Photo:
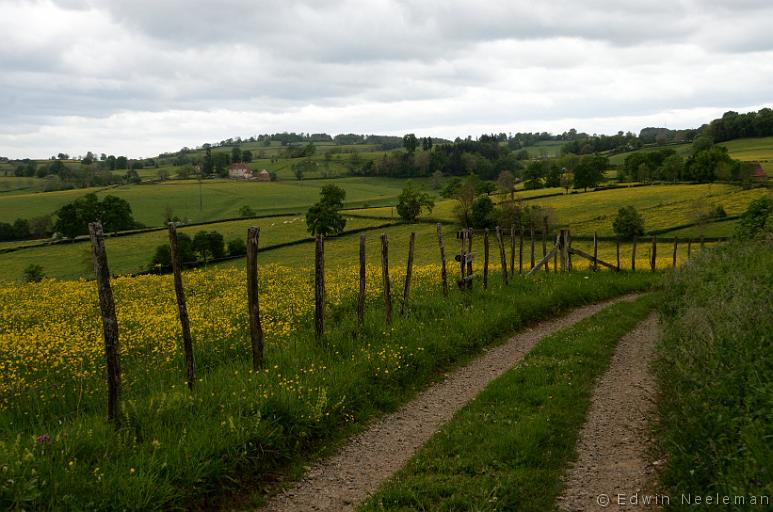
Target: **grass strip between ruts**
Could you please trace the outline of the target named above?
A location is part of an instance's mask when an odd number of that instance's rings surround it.
[[[360,510],[507,510],[542,511],[555,509],[555,501],[562,488],[561,478],[575,454],[576,441],[590,404],[596,380],[607,369],[618,341],[648,315],[656,303],[652,294],[633,302],[614,305],[575,325],[545,338],[518,365],[495,380],[422,448],[402,470]]]

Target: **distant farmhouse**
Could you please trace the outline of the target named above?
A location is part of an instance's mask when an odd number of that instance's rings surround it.
[[[251,179],[254,177],[252,171],[246,164],[242,163],[235,163],[230,166],[228,174],[229,178]]]
[[[257,178],[259,181],[270,182],[271,180],[271,174],[266,169],[262,169],[258,174]]]
[[[752,162],[752,174],[751,176],[753,181],[758,182],[764,183],[768,181],[768,176],[767,174],[759,162]]]

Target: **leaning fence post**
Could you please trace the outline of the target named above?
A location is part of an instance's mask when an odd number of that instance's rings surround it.
[[[361,234],[359,244],[359,282],[358,305],[358,324],[361,329],[364,324],[366,283],[366,239],[365,234]]]
[[[392,320],[392,308],[391,291],[389,275],[388,252],[388,240],[386,234],[382,234],[381,237],[382,274],[383,278],[383,289],[385,305],[386,321],[387,324],[391,324]]]
[[[593,236],[593,265],[592,269],[594,272],[598,270],[597,258],[598,252],[598,244],[597,233],[598,232],[594,231]]]
[[[413,264],[415,240],[415,232],[411,232],[409,242],[409,249],[405,281],[403,299],[401,306],[401,315],[404,314],[407,304],[409,296],[410,289],[410,285],[412,274],[412,268]]]
[[[656,235],[653,235],[652,240],[651,261],[651,270],[653,273],[656,269]]]
[[[483,280],[483,285],[484,289],[487,289],[488,281],[489,254],[489,229],[485,227],[483,240],[484,244],[484,257]]]
[[[505,284],[509,283],[508,282],[508,275],[507,268],[506,259],[503,241],[501,231],[499,225],[496,228],[496,235],[500,254],[501,266],[502,273]]]
[[[315,337],[320,340],[324,333],[324,318],[325,296],[324,269],[324,238],[322,234],[316,234],[315,245]]]
[[[178,310],[182,331],[183,344],[187,370],[187,381],[189,389],[192,389],[195,382],[195,367],[192,346],[192,339],[190,331],[190,325],[181,274],[181,260],[178,248],[178,241],[177,237],[176,226],[174,222],[170,222],[168,226],[170,242],[170,252]]]
[[[632,255],[631,270],[635,272],[636,268],[636,252],[637,240],[636,236],[633,237],[632,250]]]
[[[446,296],[448,295],[447,270],[446,269],[446,259],[443,239],[442,235],[441,224],[437,222],[437,230],[440,253],[441,263],[441,274],[443,294]]]
[[[248,227],[247,244],[247,283],[248,305],[249,323],[253,360],[253,368],[255,372],[262,366],[263,360],[263,331],[260,317],[257,262],[260,231],[259,227]]]
[[[678,237],[674,236],[673,247],[672,268],[676,268],[677,262],[677,253]]]
[[[118,330],[114,299],[110,282],[110,275],[104,241],[103,229],[101,223],[89,223],[89,231],[91,240],[94,270],[98,287],[98,291],[103,328],[103,333],[107,374],[108,401],[107,418],[117,428],[120,422],[120,417],[118,413],[121,387],[120,352]]]

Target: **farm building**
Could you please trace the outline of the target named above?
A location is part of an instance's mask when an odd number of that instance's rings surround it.
[[[271,176],[269,172],[265,168],[258,173],[257,177],[259,181],[263,181],[267,182],[271,181]]]
[[[230,166],[228,174],[229,178],[234,178],[249,179],[253,178],[253,173],[251,169],[245,164],[241,163],[235,163]]]
[[[752,162],[752,180],[756,182],[767,182],[768,178],[767,174],[759,162]]]

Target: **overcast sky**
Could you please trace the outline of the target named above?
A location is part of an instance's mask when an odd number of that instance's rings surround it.
[[[643,126],[696,127],[729,110],[746,111],[773,105],[773,1],[747,0],[434,1],[356,0],[349,1],[239,0],[55,0],[33,1],[0,0],[0,156],[45,158],[60,151],[75,155],[93,151],[141,157],[238,136],[280,131],[435,135],[450,138],[492,132],[545,131],[559,133],[572,128],[593,133],[638,132]]]

